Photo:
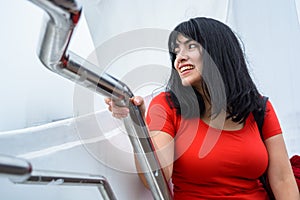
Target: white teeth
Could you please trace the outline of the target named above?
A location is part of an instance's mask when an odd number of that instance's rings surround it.
[[[195,67],[191,65],[187,65],[189,66],[184,66],[180,68],[180,71],[181,73],[187,70],[193,69]]]

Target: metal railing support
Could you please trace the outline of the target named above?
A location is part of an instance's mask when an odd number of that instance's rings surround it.
[[[42,184],[49,185],[47,184],[59,185],[82,186],[96,186],[101,194],[104,200],[117,200],[112,190],[110,185],[104,176],[73,173],[64,172],[44,171],[33,171],[30,163],[25,160],[9,156],[0,155],[0,175],[6,177],[14,183],[21,184],[36,184],[40,185]]]
[[[123,83],[106,73],[100,72],[98,67],[90,63],[69,51],[67,51],[70,40],[75,27],[79,20],[81,12],[81,7],[76,0],[29,0],[46,11],[48,18],[45,23],[44,33],[42,34],[41,43],[39,50],[39,57],[41,61],[47,68],[56,73],[85,87],[93,90],[102,95],[113,98],[115,101],[124,106],[128,106],[130,111],[130,119],[125,118],[124,123],[134,150],[137,155],[138,160],[144,173],[154,199],[161,200],[172,200],[172,195],[168,183],[161,168],[150,139],[149,134],[139,108],[130,102],[130,98],[134,96],[128,87]]]

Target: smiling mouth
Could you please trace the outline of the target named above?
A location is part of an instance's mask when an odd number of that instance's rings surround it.
[[[188,70],[190,70],[196,68],[192,65],[187,65],[185,66],[184,66],[179,69],[180,73],[182,73]]]

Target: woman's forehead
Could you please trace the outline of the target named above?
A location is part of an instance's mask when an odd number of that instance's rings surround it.
[[[180,33],[180,35],[179,33],[176,39],[176,43],[179,44],[185,44],[191,41],[195,41],[191,38],[187,37]]]

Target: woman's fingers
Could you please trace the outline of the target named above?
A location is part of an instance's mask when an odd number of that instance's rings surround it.
[[[104,100],[107,105],[108,105],[108,110],[113,113],[112,114],[115,118],[119,118],[118,119],[127,117],[129,113],[129,109],[127,107],[123,107],[117,106],[111,98],[105,98]]]
[[[104,99],[105,103],[108,104],[109,104],[109,103],[111,100],[111,98],[108,98],[108,97]]]
[[[145,103],[143,98],[139,96],[136,96],[132,98],[132,101],[134,105],[138,106],[141,112],[143,117],[144,117],[146,108],[145,107]]]
[[[112,113],[112,116],[118,119],[126,118],[128,115],[128,113],[126,114]]]
[[[116,105],[112,99],[110,98],[105,98],[104,100],[107,105],[108,105],[108,110],[113,113],[112,114],[115,118],[119,118],[118,119],[127,117],[129,113],[129,109],[128,107],[124,107]],[[134,97],[131,100],[133,104],[139,107],[144,117],[145,109],[144,99],[142,97],[138,96]]]
[[[144,102],[144,99],[143,98],[139,96],[136,96],[132,98],[133,103],[137,106],[141,106]]]
[[[110,98],[106,98],[104,99],[105,103],[108,105],[108,109],[111,113],[112,111],[112,99]]]
[[[129,109],[126,107],[120,107],[114,104],[114,102],[112,102],[112,107],[111,105],[112,111],[112,112],[114,115],[123,116],[127,116],[129,113]]]

